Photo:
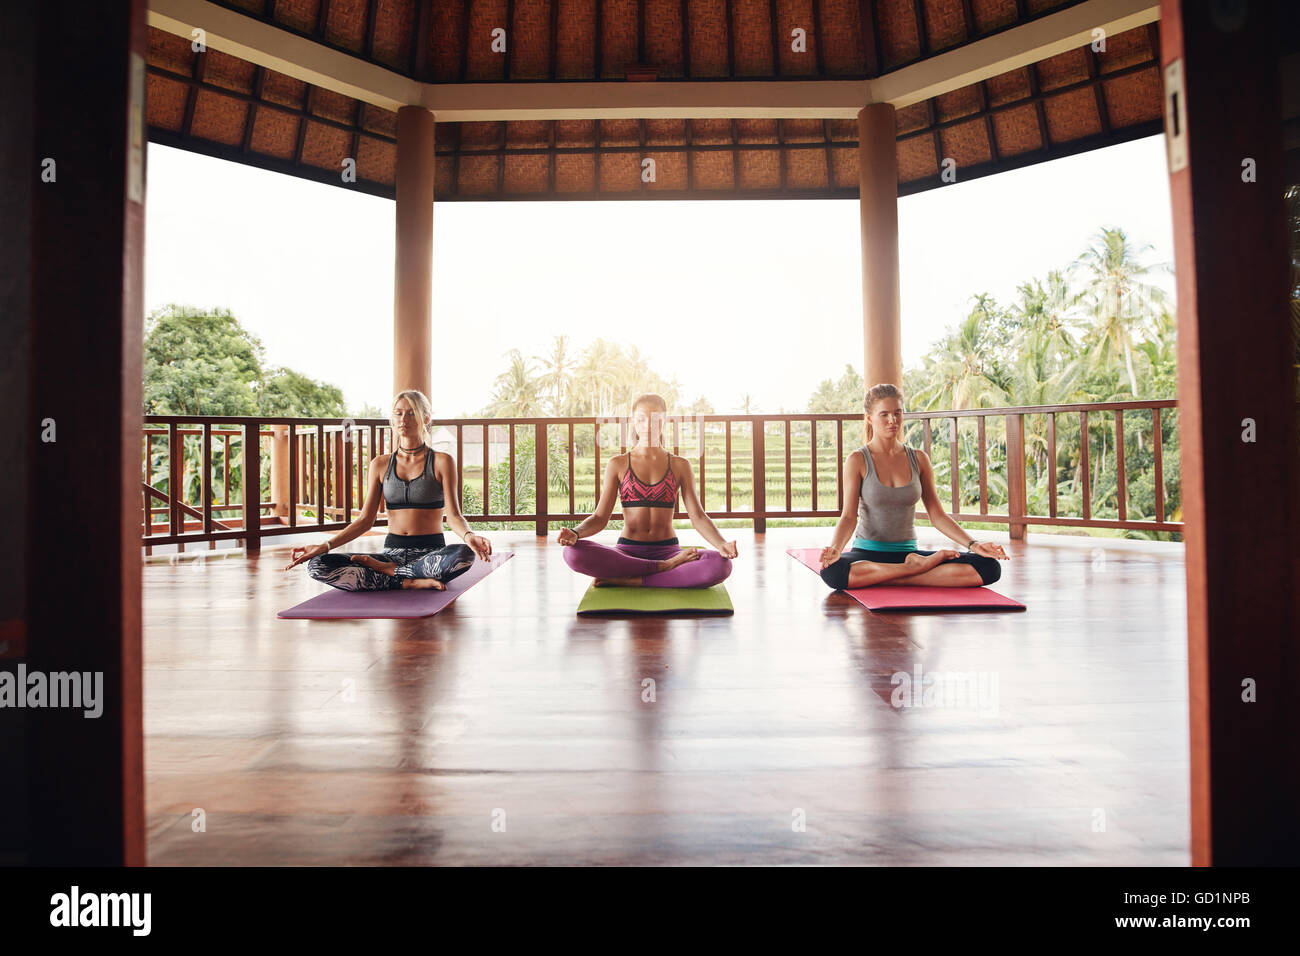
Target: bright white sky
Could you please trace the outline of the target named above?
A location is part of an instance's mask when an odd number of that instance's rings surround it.
[[[434,207],[434,412],[439,418],[473,414],[486,404],[508,348],[532,356],[547,352],[553,335],[566,334],[578,350],[599,336],[641,349],[664,379],[677,374],[688,401],[703,393],[720,412],[738,411],[743,393],[754,395],[759,412],[800,411],[819,381],[863,360],[858,206],[856,201],[716,201],[676,202],[450,202]],[[172,303],[229,308],[265,345],[267,361],[342,387],[350,411],[366,402],[386,409],[391,399],[394,217],[392,202],[150,143],[148,157],[145,290],[147,311]],[[899,201],[903,355],[907,368],[968,311],[972,294],[988,291],[1000,304],[1013,300],[1017,284],[1070,264],[1101,226],[1120,226],[1137,245],[1151,243],[1143,262],[1173,262],[1170,202],[1163,135],[929,191]]]

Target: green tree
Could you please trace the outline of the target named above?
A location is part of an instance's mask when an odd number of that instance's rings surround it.
[[[246,331],[228,309],[201,310],[189,306],[169,305],[150,314],[146,320],[144,344],[144,414],[235,416],[254,415],[257,409],[257,392],[262,373],[263,349],[259,340]]]
[[[274,368],[265,375],[259,391],[257,414],[275,417],[341,418],[346,416],[342,391],[338,387],[314,380],[291,370],[283,368]]]
[[[850,413],[863,411],[866,388],[864,378],[852,364],[846,363],[842,374],[838,381],[824,379],[810,397],[807,404],[807,411],[817,413]]]
[[[1166,298],[1165,291],[1145,280],[1154,268],[1138,262],[1138,257],[1152,246],[1133,247],[1121,228],[1103,228],[1094,241],[1076,260],[1074,267],[1085,274],[1086,282],[1083,299],[1094,323],[1086,344],[1097,363],[1108,364],[1122,360],[1128,377],[1132,397],[1139,397],[1140,393],[1133,362],[1133,354],[1138,337],[1142,336],[1153,306],[1162,305]]]

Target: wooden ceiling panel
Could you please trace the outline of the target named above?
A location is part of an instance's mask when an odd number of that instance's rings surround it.
[[[905,183],[929,177],[938,177],[939,170],[932,137],[927,135],[921,135],[899,141],[897,154],[900,183]]]
[[[594,155],[589,153],[583,154],[559,154],[555,157],[556,169],[556,188],[558,193],[588,193],[594,190]]]
[[[358,178],[386,184],[393,184],[395,180],[396,150],[395,145],[363,134],[358,140],[357,172]],[[437,171],[435,171],[435,183],[437,180]]]
[[[430,36],[427,42],[429,60],[430,80],[439,83],[457,82],[461,79],[463,48],[462,39],[466,34],[468,4],[457,2],[434,2],[430,19]]]
[[[600,192],[632,192],[641,190],[641,158],[636,153],[601,153],[598,157],[600,185]]]
[[[999,153],[1003,156],[1012,156],[1044,148],[1041,134],[1037,111],[1033,104],[999,111],[993,114],[994,133]]]
[[[692,0],[690,7],[690,61],[692,78],[699,79],[727,77],[729,68],[727,49],[729,31],[726,16],[727,7],[726,0]]]
[[[693,159],[693,178],[696,189],[706,191],[733,190],[735,181],[734,161],[732,151],[710,150],[696,155]]]
[[[556,146],[562,148],[594,147],[596,142],[596,121],[583,119],[581,120],[560,120],[555,122],[556,132]]]
[[[1046,114],[1050,138],[1054,145],[1101,133],[1102,125],[1094,92],[1089,87],[1045,98],[1043,103]]]
[[[938,52],[962,43],[967,39],[966,23],[962,0],[926,0],[924,7],[924,26],[930,52]]]
[[[828,157],[825,149],[794,149],[786,153],[786,186],[791,189],[812,190],[826,189],[830,185],[827,171]]]
[[[1154,54],[1151,48],[1150,35],[1146,26],[1106,36],[1106,50],[1097,54],[1100,72],[1107,74],[1141,62],[1154,59]]]
[[[778,62],[778,74],[785,77],[819,76],[818,59],[824,53],[818,49],[813,0],[775,0]],[[792,50],[794,39],[791,32],[797,28],[803,31],[803,52]]]
[[[541,194],[549,191],[549,172],[550,162],[547,156],[539,154],[511,155],[507,154],[505,158],[504,176],[502,186],[503,191],[508,194]]]
[[[284,160],[293,160],[296,148],[299,120],[292,116],[276,110],[261,108],[255,111],[250,147],[254,152],[267,155]]]
[[[273,8],[276,21],[302,33],[315,34],[318,25],[321,0],[275,0]]]
[[[356,159],[352,154],[352,138],[350,134],[337,128],[309,120],[302,145],[301,161],[305,164],[339,174],[339,181],[342,182],[343,160],[350,157]]]
[[[740,188],[744,190],[775,190],[781,187],[781,164],[780,153],[775,150],[742,150],[738,154],[738,169]]]
[[[770,0],[731,0],[732,21],[736,32],[733,46],[734,60],[734,76],[739,78],[752,77],[771,77],[775,75],[773,25],[770,15]]]
[[[148,34],[148,62],[169,72],[186,75],[193,74],[196,53],[192,50],[192,40],[149,27]]]
[[[1103,85],[1107,109],[1111,123],[1116,127],[1134,126],[1162,113],[1163,107],[1163,90],[1160,74],[1157,68],[1153,67],[1104,81]]]
[[[1004,27],[1017,21],[1017,0],[970,0],[977,33],[986,33]]]
[[[307,85],[301,81],[272,70],[264,70],[262,98],[270,102],[296,108],[301,108],[305,105]]]
[[[985,81],[985,87],[988,93],[990,107],[994,107],[1027,98],[1031,93],[1029,79],[1024,69],[1017,69],[990,78]]]
[[[242,143],[243,133],[247,121],[248,103],[204,89],[198,92],[190,134],[197,138],[236,147]]]
[[[680,78],[685,76],[682,14],[684,5],[683,0],[643,0],[645,28],[644,47],[644,58],[647,65],[656,66],[660,77]]]
[[[254,87],[254,82],[257,69],[254,65],[246,61],[214,49],[209,49],[206,54],[203,79],[208,83],[245,94],[252,94]]]
[[[624,77],[627,67],[636,62],[638,55],[638,24],[636,0],[601,0],[601,25],[600,78],[605,79],[620,79]]]
[[[667,145],[686,144],[686,119],[650,119],[645,122],[646,132],[646,141],[648,145]]]
[[[318,87],[313,90],[311,100],[311,111],[313,115],[320,116],[345,124],[351,124],[356,118],[358,104],[356,100]]]
[[[596,51],[596,0],[557,0],[556,75],[558,79],[590,79],[594,75]]]
[[[888,70],[915,59],[920,55],[919,35],[913,0],[877,0],[877,28],[881,45],[883,69]]]
[[[1040,88],[1045,92],[1065,86],[1088,78],[1089,72],[1086,46],[1069,50],[1039,62],[1034,67],[1037,71]]]
[[[548,79],[550,74],[550,25],[551,21],[550,0],[542,0],[542,2],[524,4],[516,2],[513,9],[514,21],[508,35],[512,45],[510,53],[510,77],[514,80],[539,80]]]
[[[599,141],[602,146],[616,147],[635,146],[640,145],[640,128],[637,120],[600,120],[599,125]]]
[[[688,161],[686,152],[657,152],[652,155],[655,161],[655,181],[646,183],[645,188],[647,192],[656,191],[685,191],[688,186]]]
[[[737,138],[737,142],[748,144],[777,144],[778,138],[777,119],[737,119],[735,123]]]
[[[459,160],[458,175],[455,192],[467,196],[487,196],[497,192],[499,169],[503,157],[496,155],[478,156],[462,155]]]
[[[973,114],[982,108],[982,100],[978,86],[970,85],[934,98],[938,120],[942,122]]]
[[[860,0],[817,0],[816,8],[819,12],[820,32],[817,37],[823,50],[821,59],[825,75],[832,77],[849,76],[861,77],[866,75],[866,61],[864,55],[861,11],[867,4]]]
[[[941,149],[944,157],[953,159],[957,165],[959,181],[961,177],[961,170],[990,162],[993,157],[987,134],[987,128],[984,120],[980,118],[940,129]]]
[[[506,66],[507,52],[493,51],[495,30],[506,30],[505,41],[507,51],[513,41],[506,22],[507,0],[472,0],[462,55],[467,65],[466,80],[470,82],[500,82],[506,79]],[[498,51],[502,44],[497,42]]]
[[[149,125],[172,131],[181,131],[188,95],[188,87],[183,83],[150,73],[146,79],[147,120]]]
[[[508,149],[537,148],[549,147],[552,124],[548,121],[514,121],[506,124],[506,143]]]
[[[376,10],[370,54],[373,59],[400,72],[405,72],[410,66],[417,15],[417,0],[373,0],[376,4]],[[418,0],[427,4],[434,0]]]
[[[323,37],[329,43],[356,53],[363,53],[367,27],[367,7],[370,0],[329,0],[328,10]]]

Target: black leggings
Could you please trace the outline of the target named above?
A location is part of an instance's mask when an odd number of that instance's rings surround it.
[[[850,565],[856,562],[867,561],[882,563],[903,563],[909,553],[932,555],[935,551],[918,550],[912,551],[885,551],[858,549],[852,549],[842,553],[837,561],[820,572],[822,579],[833,589],[848,589],[849,583]],[[998,559],[970,552],[962,552],[956,557],[941,563],[962,563],[972,565],[977,571],[984,586],[1000,579],[1000,565]]]

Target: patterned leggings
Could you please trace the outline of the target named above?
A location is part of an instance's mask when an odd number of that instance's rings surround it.
[[[477,557],[472,549],[464,544],[446,546],[444,534],[404,536],[387,534],[383,551],[370,555],[380,561],[396,564],[395,574],[391,576],[352,561],[350,553],[329,553],[315,557],[308,562],[308,573],[313,579],[346,591],[402,589],[404,578],[435,578],[445,584],[470,569]]]
[[[563,549],[564,560],[575,571],[597,578],[641,577],[645,587],[706,588],[719,584],[731,574],[732,562],[716,551],[702,550],[698,559],[684,563],[666,572],[657,572],[658,563],[682,552],[676,538],[649,543],[620,538],[615,549],[586,539]]]

